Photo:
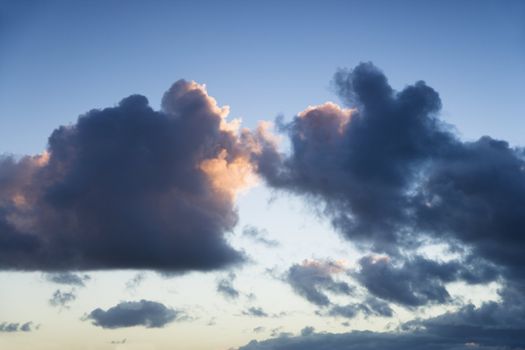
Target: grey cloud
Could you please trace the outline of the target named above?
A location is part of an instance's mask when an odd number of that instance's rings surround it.
[[[237,299],[240,295],[239,291],[233,287],[233,281],[235,280],[236,276],[233,272],[230,272],[226,278],[223,278],[218,281],[217,286],[217,292],[224,296],[225,298],[230,299]]]
[[[134,290],[139,287],[146,278],[146,274],[144,272],[140,272],[136,274],[135,275],[135,276],[131,279],[126,282],[126,289],[130,290]]]
[[[5,332],[3,333],[24,332],[30,332],[34,330],[39,328],[38,326],[34,326],[33,322],[29,321],[31,322],[21,323],[10,323],[6,322],[0,323],[0,333]]]
[[[399,254],[401,250],[414,248],[429,239],[463,245],[471,249],[473,255],[502,266],[507,276],[523,277],[520,267],[524,264],[523,239],[525,188],[525,164],[522,150],[510,147],[507,143],[485,136],[474,142],[463,142],[452,132],[452,128],[438,118],[441,102],[438,93],[421,81],[409,86],[398,92],[391,88],[384,74],[370,63],[364,63],[349,71],[341,71],[336,75],[335,84],[342,99],[357,109],[352,111],[342,109],[333,103],[310,108],[296,117],[289,123],[282,123],[281,129],[288,134],[291,144],[290,155],[280,154],[273,142],[262,139],[261,153],[254,155],[259,165],[259,172],[270,186],[314,198],[316,202],[324,203],[324,212],[339,231],[354,242],[371,246],[375,251]]]
[[[320,350],[337,349],[360,350],[364,349],[385,350],[417,350],[421,349],[442,350],[456,350],[479,349],[484,350],[507,349],[523,349],[525,345],[525,302],[522,296],[522,285],[516,284],[507,284],[499,291],[501,301],[497,302],[492,301],[484,303],[480,306],[466,305],[453,312],[448,312],[439,316],[428,319],[408,321],[400,326],[398,330],[391,332],[354,331],[349,333],[334,334],[326,333],[314,333],[306,337],[286,337],[266,340],[258,342],[254,340],[238,350],[264,350],[268,349],[277,350]]]
[[[260,173],[269,186],[303,196],[316,205],[342,235],[363,248],[369,248],[378,253],[387,254],[403,265],[403,260],[412,260],[417,248],[427,243],[444,243],[462,253],[459,262],[469,267],[419,260],[410,262],[405,267],[373,266],[364,262],[360,280],[373,294],[406,306],[414,306],[447,302],[450,298],[445,286],[451,280],[469,283],[485,283],[499,279],[519,283],[524,282],[525,248],[525,150],[509,146],[507,142],[484,136],[476,141],[462,142],[449,125],[439,118],[441,103],[438,93],[421,81],[397,91],[390,86],[385,75],[370,63],[362,63],[353,69],[338,71],[334,80],[337,92],[352,109],[344,109],[332,103],[309,108],[286,123],[278,121],[279,129],[288,136],[291,146],[289,154],[281,153],[274,142],[260,131],[253,134],[260,144],[259,152],[253,155]],[[313,290],[308,297],[319,305],[327,305],[327,298]]]
[[[64,292],[58,289],[54,292],[52,296],[49,300],[49,304],[54,307],[67,308],[69,308],[69,304],[75,300],[76,300],[76,295],[74,290],[72,290],[68,292]]]
[[[285,279],[291,286],[295,292],[310,302],[318,306],[326,306],[331,303],[325,291],[329,291],[336,294],[351,295],[354,289],[345,282],[336,281],[332,276],[343,271],[340,265],[334,262],[329,262],[305,261],[301,264],[295,264],[291,266],[286,274]]]
[[[71,125],[58,127],[49,138],[47,153],[37,156],[27,156],[17,160],[7,156],[0,157],[0,269],[55,271],[113,269],[153,269],[163,271],[213,270],[241,262],[245,257],[230,246],[223,236],[237,224],[237,213],[234,206],[234,191],[245,183],[239,173],[249,172],[246,150],[235,133],[228,128],[224,119],[226,110],[218,107],[202,86],[182,80],[175,83],[164,96],[161,111],[154,111],[144,96],[132,95],[122,100],[117,106],[88,112]],[[230,165],[235,161],[235,174],[232,175]]]
[[[388,303],[373,297],[366,297],[365,299],[359,302],[344,305],[332,304],[326,313],[316,312],[320,315],[348,318],[350,319],[355,317],[359,314],[362,314],[366,317],[374,316],[383,317],[393,317],[394,312]]]
[[[307,326],[302,329],[301,330],[300,334],[302,335],[300,336],[308,336],[315,333],[315,328],[311,326]]]
[[[279,245],[279,242],[267,238],[267,234],[266,230],[257,228],[257,227],[252,226],[248,225],[244,227],[242,232],[243,236],[247,237],[253,240],[254,242],[262,244],[268,247],[275,247]]]
[[[161,328],[174,321],[185,318],[182,312],[175,310],[157,302],[145,300],[136,301],[122,302],[106,310],[98,308],[92,311],[86,318],[86,320],[91,320],[92,324],[104,328],[111,329],[138,326],[142,326],[148,328]]]
[[[263,308],[257,307],[249,307],[249,308],[243,311],[242,310],[242,314],[246,316],[259,317],[269,317],[271,316],[262,309]]]
[[[464,281],[468,283],[485,283],[495,280],[498,275],[498,271],[493,265],[482,262],[470,257],[462,261],[454,260],[446,262],[439,262],[427,259],[421,256],[417,256],[401,259],[391,259],[385,256],[365,256],[359,260],[360,270],[352,275],[374,295],[380,298],[394,302],[405,306],[412,307],[435,303],[444,303],[452,301],[445,284],[454,281]]]
[[[45,278],[50,282],[58,284],[70,285],[80,287],[84,287],[86,282],[91,279],[89,275],[85,274],[78,274],[70,272],[58,272],[56,273],[49,273],[45,274]]]

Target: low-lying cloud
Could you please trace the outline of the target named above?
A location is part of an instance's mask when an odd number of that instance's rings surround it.
[[[134,301],[122,302],[106,310],[98,308],[92,311],[85,319],[91,321],[93,325],[104,328],[111,329],[139,326],[150,328],[161,328],[174,321],[183,319],[186,317],[184,313],[173,309],[166,306],[161,303],[147,300]]]
[[[33,322],[28,322],[22,323],[4,322],[0,323],[0,333],[5,333],[24,332],[30,332],[36,329],[38,329],[38,326],[34,326]]]

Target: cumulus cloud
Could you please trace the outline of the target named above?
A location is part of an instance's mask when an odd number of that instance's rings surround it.
[[[242,261],[244,256],[226,242],[224,235],[232,230],[238,219],[234,204],[236,193],[254,182],[247,147],[237,135],[238,123],[225,120],[229,109],[218,105],[201,84],[180,80],[173,85],[162,98],[162,111],[153,110],[144,96],[132,95],[122,100],[117,106],[88,112],[71,125],[58,127],[50,136],[47,149],[42,155],[22,157],[18,160],[8,156],[0,157],[0,269],[55,271],[59,270],[136,269],[153,269],[165,271],[208,270],[221,268]]]
[[[106,310],[98,308],[92,311],[85,319],[91,321],[93,325],[109,329],[122,328],[126,327],[141,326],[148,328],[161,328],[174,321],[186,318],[184,313],[165,306],[161,303],[145,300],[135,301],[122,302]]]
[[[525,162],[523,149],[509,147],[507,142],[484,136],[476,141],[464,142],[457,137],[452,128],[439,118],[441,103],[438,93],[421,81],[397,91],[390,86],[385,75],[371,63],[362,63],[353,69],[338,71],[334,80],[339,95],[351,108],[346,109],[332,103],[311,107],[300,113],[289,123],[280,122],[280,129],[289,136],[291,147],[289,154],[281,154],[273,139],[266,139],[260,132],[258,138],[260,152],[254,155],[259,172],[270,186],[315,199],[312,203],[320,203],[322,211],[340,233],[360,246],[401,258],[427,242],[442,242],[464,252],[464,259],[474,255],[480,264],[495,264],[498,274],[490,274],[494,280],[499,273],[506,278],[524,280],[525,276],[521,267],[525,264],[523,250],[525,219]],[[441,289],[440,295],[426,296],[434,300],[443,300],[446,296]],[[425,301],[420,298],[405,302],[415,304]]]
[[[0,323],[0,333],[5,332],[3,333],[24,332],[30,332],[34,330],[39,328],[38,326],[34,326],[33,322],[29,321],[31,322],[21,323],[10,323],[6,322]]]
[[[337,294],[348,295],[352,294],[353,288],[345,282],[335,280],[333,276],[346,270],[339,262],[306,260],[299,264],[295,264],[290,267],[286,274],[285,279],[291,286],[295,292],[310,302],[318,306],[326,306],[332,304],[325,292],[328,291]]]
[[[341,335],[317,334],[307,338],[291,338],[254,342],[241,349],[321,349],[330,348],[361,349],[418,349],[432,345],[434,349],[499,348],[523,348],[524,340],[521,319],[524,281],[525,173],[525,151],[485,135],[475,141],[462,141],[453,129],[439,118],[441,101],[437,92],[421,81],[397,91],[390,86],[385,75],[371,63],[363,63],[351,70],[342,70],[335,74],[334,85],[341,98],[349,108],[343,108],[331,102],[307,108],[289,122],[277,121],[279,130],[288,136],[291,145],[289,153],[281,153],[275,140],[260,130],[252,134],[258,143],[259,151],[253,155],[261,175],[269,186],[303,196],[316,205],[342,235],[364,249],[370,249],[374,254],[359,260],[359,269],[351,275],[371,293],[368,308],[380,314],[390,314],[383,301],[410,307],[449,302],[451,298],[446,288],[447,283],[459,281],[469,284],[498,281],[505,286],[500,300],[483,304],[480,308],[468,304],[457,311],[429,320],[406,324],[407,331],[390,333],[356,332]],[[443,243],[460,258],[445,262],[432,260],[418,255],[418,248],[430,243]],[[327,310],[335,315],[353,316],[362,306],[350,304],[333,306]],[[330,305],[327,297],[317,289],[303,289],[301,293],[318,305]]]

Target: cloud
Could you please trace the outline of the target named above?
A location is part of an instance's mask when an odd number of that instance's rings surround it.
[[[39,328],[39,326],[34,326],[32,321],[24,323],[8,323],[6,322],[0,323],[0,333],[4,333],[23,332],[30,332],[34,330]]]
[[[146,274],[144,272],[140,272],[136,274],[135,275],[132,279],[131,279],[127,281],[125,285],[126,287],[126,289],[134,291],[139,287],[146,278]]]
[[[344,305],[337,304],[331,301],[327,293],[335,294],[345,296],[355,296],[355,287],[351,286],[345,282],[336,280],[335,276],[342,273],[346,275],[351,273],[342,263],[331,261],[322,261],[306,260],[301,264],[295,264],[291,266],[285,275],[284,280],[289,283],[295,292],[299,295],[303,297],[311,303],[324,309],[316,311],[316,314],[322,316],[353,318],[361,313],[366,317],[371,316],[390,317],[394,314],[388,303],[369,296],[358,302],[351,303]]]
[[[258,307],[249,307],[249,308],[243,311],[242,310],[242,315],[256,317],[270,317],[270,315],[265,312],[262,308]]]
[[[262,229],[257,229],[259,228],[252,226],[248,225],[244,227],[242,232],[243,236],[247,237],[251,239],[255,242],[264,245],[268,247],[275,247],[279,245],[279,242],[266,238],[267,234],[266,230]]]
[[[301,330],[300,334],[302,335],[300,336],[308,336],[315,333],[315,328],[311,326],[307,326],[302,329]]]
[[[135,301],[122,302],[106,310],[98,308],[92,311],[85,319],[91,320],[93,325],[109,329],[122,328],[126,327],[141,326],[148,328],[161,328],[174,321],[184,318],[183,312],[167,307],[161,303],[145,300]]]
[[[45,274],[46,281],[52,282],[57,284],[72,285],[70,286],[84,287],[86,282],[92,278],[86,274],[77,274],[70,272],[59,272],[57,273],[49,273]]]
[[[285,279],[291,286],[296,293],[317,306],[327,306],[331,304],[329,299],[325,292],[328,291],[332,293],[344,295],[351,295],[354,289],[345,282],[336,281],[332,276],[345,271],[344,267],[337,262],[327,261],[316,261],[306,260],[299,264],[295,264],[290,267],[286,274]]]
[[[402,263],[398,263],[386,256],[365,256],[359,260],[360,270],[354,276],[369,292],[378,297],[404,306],[413,307],[429,304],[434,304],[450,302],[451,298],[444,284],[460,280],[472,283],[486,283],[494,280],[498,275],[497,271],[493,266],[474,261],[461,261],[438,262],[419,256],[403,259]]]
[[[69,304],[75,300],[76,300],[76,295],[74,290],[72,290],[68,292],[63,292],[59,289],[54,292],[52,296],[49,300],[49,304],[54,307],[67,308],[69,308]]]
[[[239,350],[293,350],[297,349],[308,350],[342,349],[355,350],[371,349],[378,350],[416,350],[421,349],[444,350],[457,350],[478,349],[483,350],[506,349],[523,349],[525,345],[525,306],[520,288],[514,285],[507,285],[500,291],[502,302],[487,302],[478,307],[467,305],[454,312],[449,312],[439,316],[424,320],[415,320],[404,323],[398,330],[390,332],[356,331],[338,334],[308,332],[309,336],[283,337],[259,341],[253,340],[248,344],[239,348]]]
[[[233,281],[235,280],[236,276],[233,272],[230,272],[226,278],[223,278],[218,281],[216,290],[219,293],[227,299],[235,299],[239,298],[240,294],[238,290],[233,286]]]
[[[117,106],[88,112],[71,125],[58,127],[50,136],[47,149],[42,155],[22,157],[18,160],[8,156],[0,157],[0,269],[58,271],[65,270],[134,269],[153,269],[163,271],[213,270],[241,262],[244,256],[228,244],[224,237],[238,222],[234,203],[236,193],[254,182],[248,150],[236,133],[237,122],[226,122],[227,107],[219,107],[201,84],[179,80],[167,91],[162,100],[162,111],[154,111],[144,96],[132,95],[122,100]]]
[[[399,258],[412,254],[417,248],[430,242],[447,244],[458,252],[463,251],[463,259],[474,257],[483,263],[496,265],[497,273],[508,279],[525,280],[522,267],[525,263],[523,228],[525,224],[525,150],[511,147],[506,142],[485,136],[476,141],[464,142],[457,137],[452,128],[439,118],[441,101],[437,92],[420,80],[397,92],[390,86],[385,75],[371,63],[362,63],[353,69],[338,71],[334,80],[336,89],[342,99],[350,108],[343,108],[333,103],[310,107],[296,116],[288,124],[278,120],[278,128],[288,136],[291,145],[289,154],[281,153],[273,139],[267,137],[261,132],[255,132],[253,137],[259,144],[259,152],[252,155],[258,166],[258,171],[269,186],[304,196],[321,207],[321,211],[341,234],[361,247]],[[432,296],[426,292],[415,298],[405,294],[405,304],[420,304],[427,299],[442,301],[447,297],[441,289],[441,294]]]

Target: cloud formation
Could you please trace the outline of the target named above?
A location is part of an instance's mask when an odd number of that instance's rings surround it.
[[[227,299],[235,299],[239,298],[240,294],[238,290],[233,286],[233,281],[235,280],[236,276],[233,272],[231,272],[224,278],[222,278],[218,281],[216,291]]]
[[[47,281],[58,284],[62,284],[67,285],[79,287],[84,287],[86,282],[92,278],[86,274],[78,274],[65,271],[67,272],[50,273],[44,274]]]
[[[279,245],[278,241],[267,238],[267,231],[250,225],[248,225],[243,228],[242,235],[251,239],[255,242],[264,245],[268,247],[275,247]]]
[[[24,332],[30,332],[36,329],[38,329],[38,326],[35,327],[31,321],[22,324],[20,323],[8,323],[6,322],[0,323],[0,333],[5,332],[3,333]]]
[[[242,315],[254,317],[269,317],[270,315],[264,311],[261,307],[250,307],[247,309],[242,311]]]
[[[457,281],[469,284],[497,281],[502,285],[500,300],[486,303],[479,307],[468,304],[456,311],[428,320],[416,320],[403,324],[402,331],[389,333],[357,332],[342,334],[317,334],[307,337],[283,338],[251,343],[241,349],[405,349],[524,348],[523,302],[525,253],[525,153],[523,149],[509,146],[507,142],[484,136],[475,141],[462,141],[448,124],[439,119],[441,101],[437,92],[421,81],[397,91],[390,86],[385,75],[371,63],[363,63],[351,70],[340,70],[333,79],[337,92],[349,108],[343,108],[331,102],[307,108],[287,123],[277,119],[278,129],[289,137],[291,148],[288,154],[281,153],[275,141],[262,132],[254,133],[259,149],[254,155],[259,172],[269,186],[303,196],[320,207],[321,211],[345,238],[374,253],[361,259],[357,270],[351,274],[370,294],[369,311],[384,315],[391,314],[387,301],[410,308],[451,301],[446,285]],[[421,255],[418,249],[429,244],[443,244],[455,258],[447,261],[435,261]],[[328,312],[334,316],[353,317],[358,310],[365,310],[361,304],[334,305]],[[328,305],[330,301],[317,289],[304,289],[300,292],[318,305]]]
[[[106,310],[98,308],[92,311],[86,318],[86,320],[91,320],[93,325],[109,329],[122,328],[126,327],[141,326],[148,328],[161,328],[178,319],[184,318],[183,313],[168,307],[160,303],[146,300],[134,301],[122,302]]]
[[[291,286],[295,292],[310,302],[318,306],[327,306],[331,304],[329,299],[325,292],[328,291],[335,294],[348,295],[352,294],[353,288],[345,282],[335,280],[333,276],[346,270],[339,262],[304,260],[302,264],[295,264],[291,266],[286,274],[285,279]]]
[[[450,302],[451,298],[444,284],[460,280],[471,284],[480,283],[485,283],[495,280],[498,274],[497,270],[491,265],[476,261],[461,261],[454,260],[447,262],[439,262],[427,259],[421,256],[402,259],[402,263],[398,264],[387,256],[365,256],[359,260],[360,270],[353,275],[369,292],[377,297],[405,306],[412,307],[424,305],[432,303],[436,304]]]
[[[253,340],[248,344],[239,348],[239,350],[293,350],[297,349],[308,350],[342,349],[355,350],[369,349],[380,350],[417,350],[421,349],[444,350],[459,350],[478,349],[483,350],[506,349],[523,349],[525,345],[525,304],[522,297],[522,291],[516,285],[508,285],[500,291],[501,302],[487,302],[478,307],[469,304],[454,312],[450,312],[436,317],[424,320],[415,320],[404,323],[396,331],[388,332],[356,331],[338,334],[307,332],[307,336],[301,332],[301,336],[289,337],[282,337],[260,341]]]
[[[75,300],[76,300],[76,295],[74,290],[72,290],[68,292],[64,292],[59,289],[54,292],[52,296],[49,300],[49,304],[54,307],[67,308],[69,308],[69,304]]]
[[[254,155],[259,172],[270,186],[315,199],[313,203],[322,203],[322,210],[338,231],[358,245],[399,258],[429,242],[445,243],[457,250],[463,250],[465,259],[474,255],[479,262],[495,264],[499,273],[508,278],[524,280],[525,276],[522,267],[525,263],[523,251],[525,219],[525,171],[524,150],[510,147],[506,142],[483,136],[478,141],[466,142],[459,139],[448,125],[439,119],[441,101],[437,92],[421,81],[397,91],[390,86],[384,74],[371,63],[362,63],[353,69],[338,71],[334,80],[339,96],[352,108],[344,109],[332,103],[311,107],[300,113],[290,123],[278,122],[280,129],[288,135],[291,145],[290,154],[281,154],[274,141],[260,134],[258,139],[260,152]]]
[[[227,107],[219,107],[201,84],[179,80],[167,91],[162,100],[162,111],[154,111],[144,96],[132,95],[122,100],[117,106],[100,110],[92,110],[81,116],[74,125],[58,127],[50,136],[47,150],[42,155],[22,157],[19,161],[11,157],[0,157],[0,269],[41,270],[153,269],[167,271],[212,270],[243,261],[243,255],[227,244],[224,234],[232,230],[238,219],[234,203],[236,192],[249,185],[253,179],[249,155],[235,130],[239,123],[226,121]]]

